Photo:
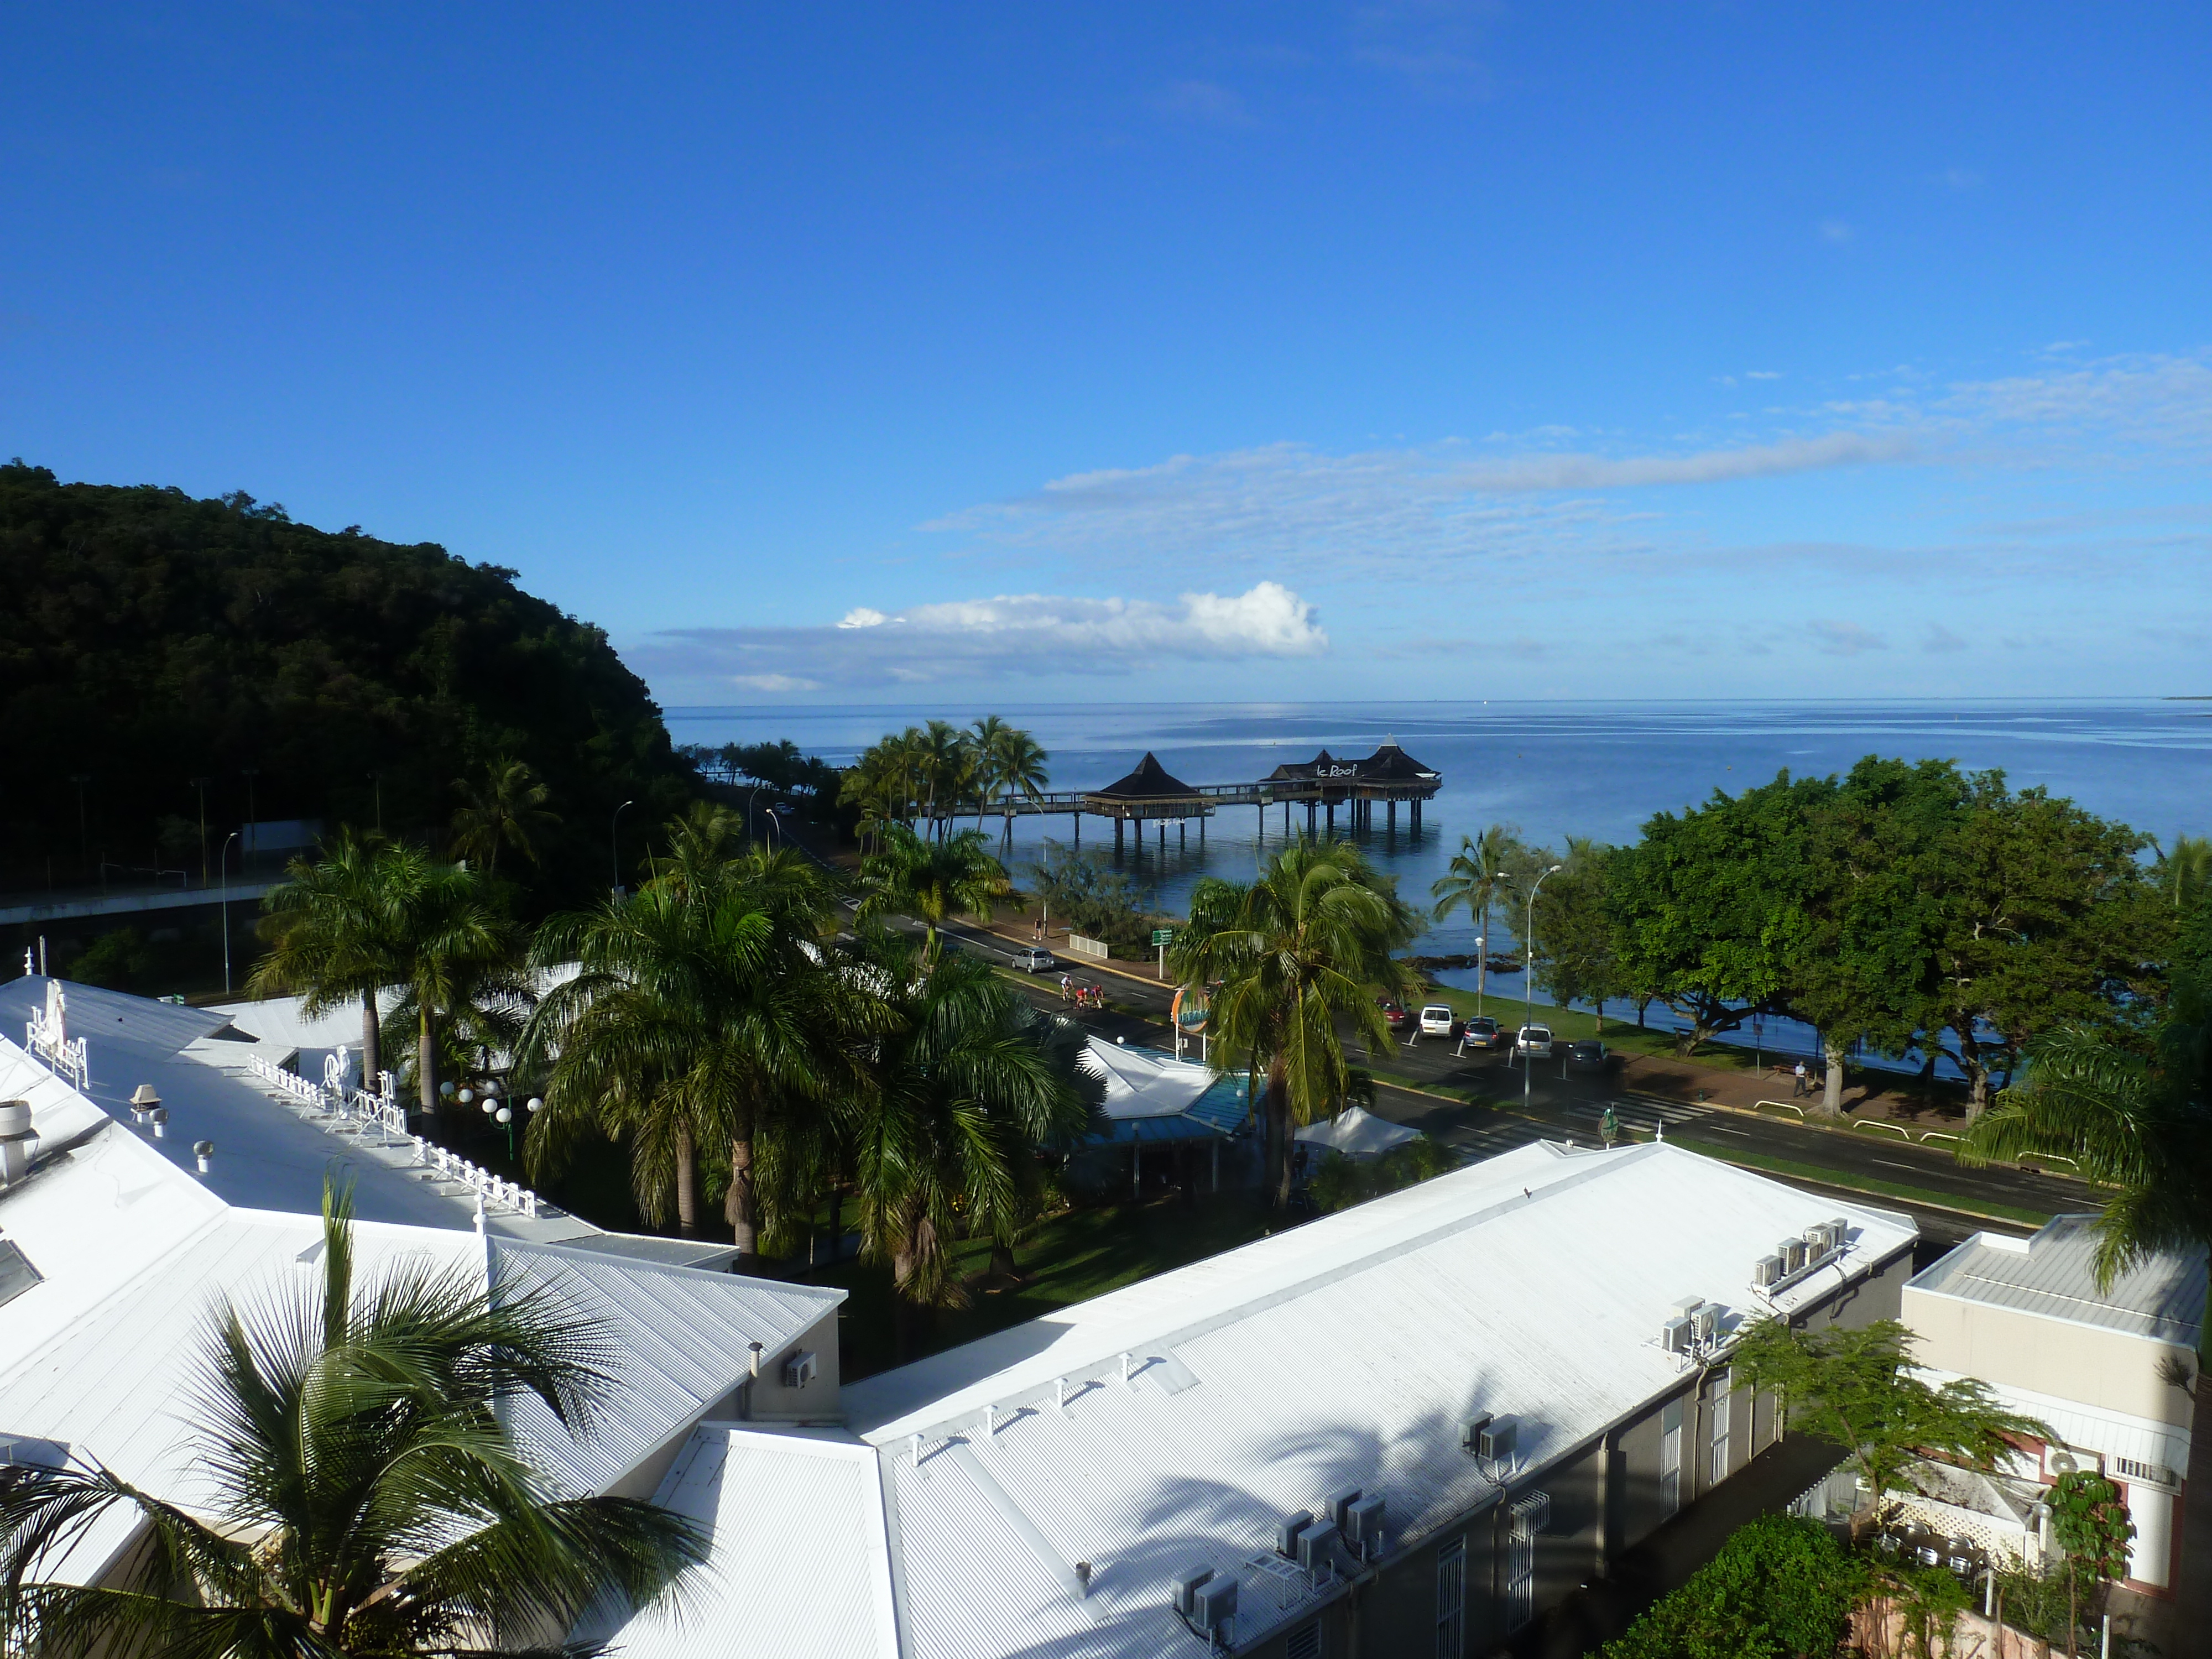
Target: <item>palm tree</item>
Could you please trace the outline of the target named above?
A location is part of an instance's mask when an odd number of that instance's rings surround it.
[[[973,721],[964,738],[970,758],[971,776],[975,789],[978,814],[976,828],[980,832],[990,799],[999,793],[998,749],[1012,729],[1001,717],[991,714]]]
[[[1511,884],[1513,866],[1521,860],[1523,849],[1516,827],[1495,823],[1484,830],[1480,839],[1462,836],[1461,848],[1448,864],[1446,874],[1432,884],[1432,919],[1443,921],[1455,909],[1465,907],[1475,924],[1481,943],[1477,962],[1479,1006],[1486,987],[1486,963],[1490,951],[1489,911],[1496,896]]]
[[[939,839],[943,839],[945,828],[975,779],[975,757],[967,735],[944,720],[931,719],[919,732],[909,729],[907,745],[918,781],[928,791],[927,815]]]
[[[887,827],[883,849],[863,860],[861,878],[865,894],[859,912],[861,920],[873,920],[889,912],[914,915],[926,923],[928,956],[933,959],[939,950],[939,929],[953,913],[963,910],[988,920],[998,900],[1012,890],[1006,868],[989,853],[986,837],[978,830],[961,831],[943,841],[926,841],[902,825]]]
[[[296,994],[303,995],[302,1012],[312,1019],[361,999],[364,1077],[372,1087],[381,1065],[380,992],[404,975],[404,957],[390,931],[387,892],[396,875],[395,849],[374,839],[356,837],[349,829],[320,850],[315,860],[295,860],[287,867],[286,879],[265,894],[260,931],[271,947],[247,976],[247,993],[257,998]]]
[[[244,1659],[541,1652],[596,1606],[638,1609],[668,1597],[706,1554],[708,1540],[690,1521],[633,1498],[559,1498],[531,1468],[507,1425],[514,1406],[535,1396],[581,1440],[615,1402],[609,1346],[550,1292],[454,1268],[395,1265],[374,1278],[356,1275],[349,1194],[326,1188],[320,1278],[278,1287],[261,1309],[217,1304],[204,1347],[204,1384],[187,1413],[209,1499],[198,1515],[143,1492],[94,1462],[15,1468],[0,1485],[0,1644],[10,1653],[184,1656]],[[146,1534],[119,1584],[89,1586],[37,1579],[85,1526],[114,1510],[135,1510]]]
[[[520,954],[520,939],[512,923],[484,900],[484,879],[465,865],[441,863],[418,848],[402,846],[391,850],[389,876],[380,890],[384,927],[401,970],[396,977],[416,1027],[416,1076],[420,1111],[434,1121],[439,1110],[440,1023],[466,1012],[465,1018],[513,998],[522,988],[511,970]]]
[[[2212,838],[2177,835],[2172,848],[2161,851],[2154,870],[2154,879],[2160,890],[2171,897],[2177,915],[2196,908],[2212,890]]]
[[[1049,784],[1048,755],[1030,732],[1017,727],[1001,726],[985,746],[990,789],[1002,797],[1016,793],[1034,801]],[[1011,841],[1012,812],[1005,811],[1002,840]]]
[[[965,1227],[1010,1249],[1036,1178],[1034,1151],[1082,1133],[1102,1092],[1095,1080],[1079,1083],[1067,1042],[1038,1029],[1035,1014],[983,963],[972,957],[933,956],[877,928],[843,948],[838,959],[847,978],[878,989],[886,1026],[868,1047],[864,1085],[848,1091],[836,1109],[857,1198],[863,1246],[871,1259],[890,1264],[900,1302],[902,1351],[908,1346],[916,1310],[965,1303],[950,1246]]]
[[[1245,1056],[1255,1078],[1265,1072],[1267,1170],[1274,1203],[1287,1202],[1291,1176],[1288,1147],[1292,1127],[1328,1115],[1343,1098],[1350,1079],[1340,1023],[1378,1050],[1391,1040],[1379,998],[1413,999],[1421,989],[1417,974],[1390,953],[1411,941],[1415,915],[1350,842],[1322,843],[1301,836],[1249,884],[1205,878],[1193,889],[1188,924],[1170,951],[1171,965],[1182,982],[1218,985],[1210,1002],[1222,1070]]]
[[[459,779],[453,785],[464,801],[452,820],[452,844],[456,857],[483,860],[487,876],[495,878],[497,860],[503,847],[511,847],[535,865],[539,860],[536,838],[562,822],[557,815],[545,809],[551,792],[524,762],[504,757],[488,764],[484,781],[477,786]]]
[[[664,829],[670,848],[665,860],[653,860],[651,882],[683,890],[708,883],[736,855],[744,840],[744,814],[726,805],[700,801],[692,803],[685,812],[670,820]]]
[[[545,1104],[526,1143],[532,1172],[557,1165],[588,1126],[632,1143],[634,1185],[648,1219],[665,1215],[671,1198],[685,1235],[698,1231],[698,1158],[710,1140],[728,1145],[732,1175],[725,1208],[744,1264],[757,1255],[762,1217],[754,1177],[757,1139],[786,1113],[816,1105],[849,1076],[843,1060],[850,1032],[868,1026],[865,1000],[850,983],[826,972],[818,943],[834,912],[834,888],[795,853],[752,850],[682,884],[657,878],[627,902],[606,901],[594,912],[552,918],[539,932],[533,958],[543,966],[577,960],[582,971],[539,1003],[517,1053],[520,1067],[543,1078]]]
[[[2011,1162],[2036,1154],[2070,1158],[2080,1176],[2112,1189],[2100,1217],[2094,1265],[2101,1289],[2154,1253],[2203,1255],[2212,1249],[2212,987],[2202,973],[2180,972],[2172,978],[2170,1002],[2148,1057],[2131,1052],[2100,1030],[2064,1028],[2029,1043],[2021,1082],[2001,1091],[1995,1106],[1969,1127],[1960,1157],[1967,1164]],[[2196,1632],[2200,1653],[2212,1631],[2212,1432],[2192,1436],[2180,1525],[2185,1542],[2176,1630]],[[2209,1289],[2193,1383],[2196,1421],[2212,1425],[2212,1289]]]

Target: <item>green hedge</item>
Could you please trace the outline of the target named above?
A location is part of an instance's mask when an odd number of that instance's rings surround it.
[[[1836,1538],[1817,1522],[1790,1516],[1768,1516],[1751,1522],[1734,1534],[1716,1557],[1680,1588],[1657,1601],[1624,1636],[1602,1649],[1605,1659],[1826,1659],[1843,1639],[1851,1608],[1864,1583],[1864,1569]]]

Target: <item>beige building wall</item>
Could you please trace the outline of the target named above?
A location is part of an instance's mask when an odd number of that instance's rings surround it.
[[[1922,1339],[1915,1358],[1929,1367],[2186,1429],[2192,1413],[2186,1392],[2168,1383],[2160,1372],[2167,1359],[2194,1364],[2190,1350],[2172,1343],[1907,1287],[1903,1294],[1904,1321]]]

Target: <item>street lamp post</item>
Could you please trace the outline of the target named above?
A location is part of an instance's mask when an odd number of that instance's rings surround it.
[[[618,822],[621,812],[635,804],[634,800],[626,800],[616,808],[611,820],[611,860],[613,874],[613,890],[618,896],[623,892],[618,848]]]
[[[222,884],[221,924],[223,939],[224,974],[226,994],[232,990],[232,971],[230,939],[228,923],[228,883],[227,863],[228,848],[230,843],[240,839],[240,832],[233,831],[227,838],[219,854],[218,866]]]
[[[1564,866],[1554,865],[1539,875],[1531,888],[1527,906],[1527,921],[1524,929],[1524,1030],[1533,1017],[1533,907],[1542,882],[1550,874],[1559,872]],[[1528,1055],[1522,1056],[1524,1084],[1524,1111],[1530,1109],[1533,1070]]]

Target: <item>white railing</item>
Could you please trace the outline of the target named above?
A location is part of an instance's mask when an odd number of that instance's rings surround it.
[[[409,1131],[405,1109],[397,1098],[392,1074],[379,1073],[380,1093],[354,1089],[349,1100],[341,1091],[325,1087],[255,1054],[247,1058],[253,1074],[282,1093],[333,1120],[332,1127],[353,1119],[381,1130],[388,1143],[393,1139],[412,1143],[414,1165],[432,1171],[439,1178],[459,1182],[489,1204],[497,1204],[535,1219],[539,1214],[539,1195]]]
[[[70,1038],[58,1031],[50,1031],[46,1022],[34,1013],[27,1024],[27,1049],[48,1065],[52,1071],[71,1082],[81,1092],[89,1086],[88,1045],[85,1037]]]
[[[499,1203],[534,1218],[538,1213],[538,1198],[535,1192],[508,1181],[419,1136],[413,1137],[417,1163],[435,1171],[440,1177],[463,1182],[489,1202]]]
[[[1071,932],[1066,938],[1066,948],[1074,954],[1101,961],[1109,960],[1110,954],[1109,946],[1103,942],[1074,934]]]

